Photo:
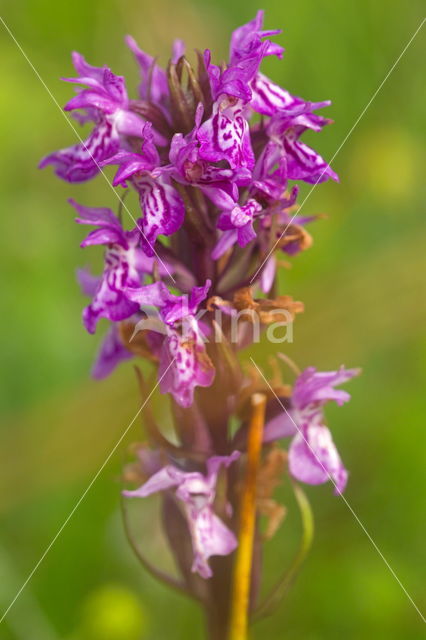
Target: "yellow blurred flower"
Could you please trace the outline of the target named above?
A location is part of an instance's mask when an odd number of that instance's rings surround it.
[[[377,199],[385,204],[400,204],[410,197],[410,193],[417,183],[418,177],[418,168],[421,162],[420,155],[420,149],[415,140],[404,130],[392,127],[371,130],[359,137],[350,162],[350,175],[356,187],[363,190],[369,196]]]
[[[83,608],[82,619],[79,636],[87,640],[141,640],[145,635],[147,627],[147,617],[140,601],[132,591],[118,584],[108,584],[100,587],[89,596]]]

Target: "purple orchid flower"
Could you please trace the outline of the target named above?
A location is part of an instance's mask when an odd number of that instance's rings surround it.
[[[328,106],[330,102],[322,102],[311,105],[301,98],[292,95],[288,91],[274,83],[268,78],[257,70],[249,82],[251,96],[249,103],[252,110],[263,115],[269,116],[303,110]],[[266,36],[279,34],[281,30],[267,31],[262,31],[263,19],[263,12],[259,11],[255,19],[235,31],[231,41],[231,65],[238,61],[241,65],[241,60],[257,58],[258,68],[264,56],[274,55],[282,59],[283,48],[276,44],[269,41],[261,41]]]
[[[278,86],[258,70],[263,58],[272,55],[282,58],[284,49],[279,45],[263,38],[280,34],[282,30],[263,30],[263,23],[264,11],[259,11],[253,20],[235,30],[231,38],[230,57],[230,65],[240,65],[244,62],[250,60],[254,62],[255,71],[248,80],[250,91],[250,108],[257,112],[267,116],[271,116],[279,112],[300,106],[305,103],[302,99],[291,95],[288,91]]]
[[[189,294],[174,296],[162,282],[158,282],[138,288],[129,287],[126,291],[128,298],[142,307],[157,306],[164,325],[157,329],[165,334],[160,354],[160,359],[158,375],[160,382],[160,392],[165,393],[170,392],[178,404],[183,407],[190,407],[193,402],[194,390],[196,386],[208,387],[212,384],[215,374],[215,370],[207,354],[203,337],[202,324],[195,316],[201,302],[207,297],[207,293],[212,283],[209,279],[203,287],[194,287]],[[155,324],[149,324],[155,330]]]
[[[172,327],[167,327],[167,335],[164,340],[160,356],[160,361],[158,374],[160,381],[160,393],[171,393],[177,403],[184,408],[190,407],[193,402],[195,386],[208,387],[213,383],[215,375],[215,368],[207,354],[199,324],[193,316],[189,316],[185,323],[185,330],[181,332]]]
[[[227,251],[232,246],[238,241],[239,246],[243,247],[256,238],[256,233],[253,226],[253,220],[262,212],[262,207],[255,199],[250,199],[243,205],[233,202],[232,207],[227,211],[223,211],[218,220],[217,227],[224,232],[212,252],[213,259],[217,259]]]
[[[181,40],[174,43],[169,67],[166,71],[129,36],[125,39],[139,67],[140,82],[136,99],[129,99],[123,77],[114,75],[108,67],[91,67],[79,53],[72,54],[77,77],[65,79],[78,87],[65,108],[76,121],[93,129],[85,142],[46,156],[40,166],[52,165],[58,176],[73,183],[88,180],[109,164],[117,166],[112,185],[136,191],[141,209],[134,229],[128,231],[109,208],[90,208],[70,201],[78,212],[77,223],[92,226],[81,246],[102,245],[104,269],[98,277],[83,270],[78,275],[83,291],[90,299],[82,318],[87,331],[94,334],[101,318],[109,321],[91,374],[97,379],[109,375],[120,362],[136,357],[148,362],[157,376],[159,392],[169,395],[177,442],[170,442],[148,415],[148,437],[158,444],[158,449],[135,445],[139,463],[126,466],[124,478],[142,485],[136,490],[123,492],[126,497],[144,497],[163,491],[163,529],[179,573],[177,580],[152,566],[152,573],[197,599],[206,609],[209,636],[227,637],[242,603],[246,623],[266,608],[255,597],[262,579],[262,542],[274,534],[285,511],[272,494],[283,472],[301,482],[315,485],[331,481],[337,494],[344,492],[348,475],[325,421],[325,405],[332,400],[341,406],[350,396],[338,387],[359,372],[353,368],[321,373],[310,367],[297,376],[291,395],[276,382],[282,409],[270,399],[260,379],[245,374],[238,351],[257,341],[256,318],[265,328],[277,313],[287,325],[304,304],[278,292],[277,269],[279,252],[292,256],[310,247],[311,237],[302,227],[316,217],[296,216],[298,188],[290,181],[321,182],[338,177],[322,157],[300,140],[306,131],[319,131],[331,121],[315,113],[330,102],[308,102],[277,85],[261,72],[261,64],[268,56],[283,57],[283,48],[272,41],[281,30],[264,30],[262,10],[232,33],[228,63],[213,64],[209,49],[194,69],[184,56],[185,48]],[[237,546],[237,518],[232,515],[239,510],[255,521],[264,516],[267,526],[246,531],[252,569],[242,582],[249,601],[231,603],[235,563],[230,555]],[[257,316],[252,323],[237,324],[239,314],[250,311]],[[260,427],[266,421],[261,449],[251,437]],[[247,453],[247,462],[225,471],[241,454],[233,448]],[[251,469],[255,458],[258,474],[252,486]],[[283,450],[277,446],[280,438],[290,438]],[[214,585],[203,583],[215,572]],[[258,298],[256,286],[269,296]],[[146,385],[137,370],[142,392]]]
[[[235,450],[230,456],[216,456],[208,459],[206,463],[207,475],[197,471],[186,472],[173,465],[167,465],[150,477],[148,481],[135,491],[124,491],[123,495],[127,497],[146,497],[158,492],[173,490],[176,498],[182,503],[191,537],[194,557],[191,570],[206,579],[213,575],[208,561],[211,556],[223,556],[232,553],[237,546],[237,540],[234,534],[215,513],[213,504],[215,499],[217,478],[221,467],[229,467],[241,454]]]
[[[130,36],[126,36],[125,42],[134,55],[140,69],[140,76],[139,95],[142,100],[149,100],[158,105],[164,106],[167,102],[169,98],[169,91],[166,72],[157,65],[155,58],[140,49],[135,40]],[[171,62],[176,64],[179,59],[185,52],[185,47],[184,42],[178,39],[173,42]]]
[[[319,154],[304,143],[300,142],[299,138],[307,130],[320,131],[330,120],[312,113],[312,109],[320,108],[330,103],[305,103],[304,107],[288,112],[278,113],[272,117],[267,127],[267,132],[272,141],[277,145],[276,154],[281,157],[285,167],[286,180],[301,180],[313,184],[323,182],[331,178],[336,181],[340,180],[337,175]]]
[[[231,167],[246,167],[253,170],[254,160],[247,120],[250,115],[250,110],[269,116],[306,112],[310,109],[327,106],[329,101],[315,104],[308,103],[271,82],[268,78],[259,72],[259,67],[264,57],[271,55],[282,57],[283,47],[263,39],[268,36],[278,34],[279,30],[262,31],[263,21],[263,12],[259,11],[255,19],[234,31],[231,41],[229,66],[223,70],[211,63],[209,50],[205,51],[205,62],[214,100],[212,116],[202,124],[198,132],[198,138],[201,144],[200,157],[213,162],[227,160]],[[266,153],[270,168],[278,162],[276,173],[276,183],[281,178],[281,186],[288,179],[313,179],[314,165],[316,170],[315,182],[321,171],[327,172],[327,167],[320,157],[304,145],[297,149],[290,143],[290,162],[285,162],[286,154],[274,150],[272,144]],[[298,170],[302,177],[292,177],[297,174],[293,157],[297,153],[304,155],[305,171]],[[312,128],[312,123],[304,122],[304,126]],[[336,177],[329,169],[328,177]],[[275,155],[275,162],[270,163]]]
[[[103,339],[96,359],[92,369],[92,377],[96,379],[102,379],[110,375],[115,368],[122,362],[132,358],[135,356],[129,350],[125,348],[120,338],[117,324],[113,323]]]
[[[255,111],[263,115],[270,116],[283,111],[293,109],[305,104],[304,100],[293,95],[285,89],[274,83],[266,76],[259,72],[251,82],[252,99],[249,106]]]
[[[112,323],[102,342],[96,359],[92,369],[92,377],[96,379],[102,379],[108,376],[121,362],[132,358],[134,355],[125,348],[119,336],[118,328],[116,324]],[[80,268],[77,272],[77,279],[84,295],[91,297],[95,295],[100,284],[101,278],[93,275],[89,272]]]
[[[271,211],[268,209],[263,209],[262,205],[254,198],[249,198],[244,205],[240,205],[227,196],[221,200],[222,208],[226,209],[220,214],[217,224],[217,228],[223,231],[223,232],[211,254],[213,259],[218,259],[231,247],[237,242],[242,248],[257,237],[253,224],[254,220],[259,217],[262,221],[262,227],[267,228],[271,223]],[[291,219],[283,212],[288,208],[294,205],[298,192],[298,188],[294,187],[287,198],[284,194],[276,202],[280,207],[281,211],[277,211],[280,222],[286,224]],[[265,247],[267,253],[269,247]],[[264,193],[266,189],[262,186]]]
[[[146,306],[154,306],[158,308],[163,322],[171,325],[177,322],[185,320],[189,316],[194,316],[197,312],[198,307],[207,296],[208,291],[211,286],[211,280],[207,280],[204,286],[197,287],[193,287],[189,293],[178,296],[172,294],[163,282],[160,281],[140,287],[136,288],[129,287],[126,292],[130,299],[138,303],[142,308]]]
[[[284,50],[281,46],[271,42],[262,40],[266,37],[281,34],[281,29],[271,30],[262,30],[264,15],[264,10],[259,10],[254,19],[234,30],[231,37],[230,52],[230,65],[235,64],[242,60],[259,55],[259,49],[262,53],[262,57],[273,55],[281,58]]]
[[[85,85],[87,89],[82,89],[64,107],[65,111],[72,111],[78,109],[85,110],[86,114],[82,121],[94,120],[95,126],[93,131],[85,142],[55,152],[45,157],[40,164],[40,169],[50,165],[55,166],[55,173],[61,178],[70,182],[82,182],[95,176],[100,171],[100,163],[115,154],[128,136],[141,136],[142,119],[129,109],[129,102],[123,77],[114,75],[108,67],[94,67],[88,64],[80,53],[73,52],[72,57],[74,66],[79,76],[75,78],[65,78],[67,82]],[[83,119],[77,116],[80,121]]]
[[[260,278],[259,285],[262,291],[266,294],[270,292],[273,286],[275,278],[277,266],[275,256],[272,254],[267,260],[261,272]]]
[[[96,226],[97,228],[91,232],[81,244],[81,248],[93,245],[107,245],[105,253],[105,265],[103,274],[99,281],[93,296],[92,303],[86,307],[83,313],[83,321],[89,333],[94,333],[99,318],[103,317],[115,322],[128,318],[139,309],[138,304],[129,299],[126,294],[126,287],[139,287],[142,275],[152,270],[153,262],[152,258],[147,257],[140,247],[140,234],[138,230],[124,231],[117,217],[108,208],[91,208],[80,205],[71,199],[71,204],[75,207],[79,215],[75,222]]]
[[[169,157],[172,168],[172,177],[182,184],[196,186],[218,207],[222,209],[229,198],[238,199],[238,186],[246,186],[251,182],[251,172],[245,167],[234,169],[214,165],[204,159],[200,152],[200,143],[198,139],[198,135],[204,110],[203,106],[200,102],[196,111],[194,129],[186,136],[180,133],[175,134],[172,139]]]
[[[263,30],[264,11],[259,11],[254,19],[241,27],[235,30],[231,38],[230,57],[230,66],[236,65],[241,66],[243,62],[252,61],[252,76],[246,78],[249,84],[251,96],[249,100],[250,108],[258,113],[268,116],[303,107],[307,104],[303,99],[293,95],[283,88],[274,83],[258,70],[263,58],[272,55],[282,58],[284,49],[279,45],[263,38],[280,34],[282,30]],[[328,106],[329,102],[317,103],[323,106]]]
[[[219,76],[220,81],[217,85],[217,92],[220,88],[223,93],[242,98],[245,102],[250,104],[251,109],[257,110],[261,113],[266,113],[265,108],[256,108],[258,102],[261,107],[263,97],[262,90],[256,92],[256,82],[260,84],[260,78],[265,78],[259,74],[259,68],[263,58],[272,55],[282,58],[283,47],[263,38],[281,33],[281,30],[262,30],[263,24],[263,11],[259,11],[253,20],[234,31],[231,38],[230,53],[230,62],[228,68]],[[243,92],[240,87],[242,83]]]
[[[126,36],[125,42],[134,55],[140,70],[140,74],[139,97],[144,100],[150,100],[157,104],[164,104],[168,98],[169,94],[166,72],[157,65],[155,58],[141,50],[138,46],[135,40],[130,36]]]
[[[276,244],[278,244],[285,235],[291,224],[302,226],[315,220],[317,216],[307,216],[291,215],[289,208],[295,204],[299,190],[296,185],[292,190],[289,196],[281,199],[282,209],[276,213],[273,208],[267,212],[261,219],[261,227],[267,230],[271,227],[272,221],[272,212],[276,215],[281,227],[276,232]],[[269,255],[261,270],[259,283],[261,290],[265,293],[269,293],[272,288],[275,278],[277,266],[277,261],[274,252],[270,253],[270,238],[268,234],[265,239],[261,234],[259,237],[259,243],[264,254]],[[295,256],[303,249],[299,239],[295,239],[294,241],[284,244],[279,250],[290,256]]]
[[[140,202],[143,213],[140,223],[143,234],[141,239],[146,253],[151,256],[154,254],[153,246],[158,235],[170,235],[178,231],[183,222],[185,210],[183,201],[174,187],[170,184],[170,171],[165,167],[160,167],[160,158],[153,140],[152,123],[146,123],[141,131],[143,140],[140,154],[131,152],[121,151],[101,164],[118,164],[119,166],[113,182],[114,186],[127,186],[127,181],[130,181],[139,194]]]
[[[285,155],[283,154],[281,146],[272,141],[268,141],[257,160],[252,174],[253,178],[250,188],[250,193],[263,199],[272,202],[280,198],[284,190],[287,183],[287,165]]]
[[[249,59],[234,67],[229,67],[223,71],[217,66],[212,64],[210,51],[206,50],[204,54],[205,63],[210,83],[211,92],[214,99],[211,117],[206,120],[197,131],[197,137],[200,144],[200,157],[211,162],[226,160],[231,168],[245,168],[252,169],[255,161],[254,154],[251,144],[249,127],[246,117],[246,107],[252,96],[248,83],[254,77],[258,65],[256,60]]]
[[[197,137],[200,143],[200,149],[199,153],[201,158],[213,162],[218,162],[225,159],[231,168],[245,168],[252,169],[255,161],[250,139],[249,126],[244,114],[245,104],[242,99],[226,94],[221,94],[213,105],[212,116],[202,124],[198,131]]]
[[[285,437],[294,436],[289,449],[289,471],[297,479],[308,484],[322,484],[331,479],[335,487],[335,493],[343,493],[347,480],[347,473],[332,439],[330,432],[324,423],[323,406],[330,401],[335,401],[339,406],[350,399],[350,395],[345,391],[333,388],[344,383],[359,373],[358,369],[345,369],[329,372],[317,372],[314,367],[308,367],[296,380],[288,411],[280,413],[269,421],[265,427],[264,438],[265,442]]]

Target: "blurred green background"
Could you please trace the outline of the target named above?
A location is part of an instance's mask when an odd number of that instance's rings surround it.
[[[306,313],[297,319],[294,344],[287,351],[302,367],[312,363],[323,370],[343,364],[363,367],[363,376],[350,384],[353,400],[342,409],[330,408],[329,417],[341,454],[351,473],[346,498],[416,603],[424,610],[425,514],[425,384],[426,380],[425,303],[426,230],[421,132],[425,131],[424,58],[425,33],[422,29],[334,161],[342,183],[320,185],[307,200],[303,214],[327,213],[329,217],[312,225],[315,247],[293,260],[293,268],[281,274],[282,291],[306,302]],[[125,365],[107,381],[95,383],[88,374],[100,338],[86,335],[79,318],[84,301],[73,278],[76,267],[93,261],[95,252],[83,254],[78,245],[83,236],[65,199],[71,195],[85,204],[115,206],[114,196],[101,178],[86,185],[70,186],[35,168],[42,154],[75,142],[74,134],[31,68],[1,24],[2,98],[0,103],[2,236],[2,355],[0,457],[0,606],[6,609],[133,416],[139,401],[131,365]],[[195,606],[161,587],[140,570],[124,539],[119,512],[119,477],[127,442],[143,438],[140,425],[136,423],[110,460],[1,625],[0,636],[8,640],[144,640],[202,638],[202,618]],[[311,100],[332,99],[328,114],[336,124],[310,138],[327,159],[331,157],[422,20],[422,2],[301,0],[296,2],[264,1],[267,28],[284,28],[278,41],[286,47],[285,61],[267,60],[266,73],[293,92]],[[3,0],[0,13],[61,106],[70,97],[70,88],[58,78],[71,75],[70,50],[80,50],[92,64],[108,64],[117,73],[126,73],[129,88],[137,86],[137,70],[122,40],[130,32],[144,49],[166,61],[172,38],[185,38],[189,49],[210,47],[216,58],[225,58],[231,29],[253,17],[259,5],[252,0],[184,1],[75,0],[71,3]],[[425,637],[421,619],[343,501],[327,486],[308,488],[316,519],[315,545],[293,590],[276,615],[254,627],[253,638],[332,639],[415,639]],[[297,509],[290,500],[288,518],[266,552],[267,581],[288,563],[299,533]],[[152,541],[156,531],[147,516],[144,537]],[[256,359],[267,365],[267,347],[257,348]],[[161,398],[153,401],[160,411]]]

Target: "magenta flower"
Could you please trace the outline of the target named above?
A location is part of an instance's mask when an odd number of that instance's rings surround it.
[[[275,201],[281,198],[284,189],[287,184],[287,164],[285,155],[282,151],[282,146],[272,141],[268,141],[258,158],[255,166],[253,170],[253,179],[250,188],[252,194],[269,202]]]
[[[158,308],[163,322],[171,325],[177,322],[185,320],[190,316],[194,316],[197,312],[198,308],[202,301],[206,299],[208,291],[211,286],[211,281],[207,280],[204,286],[198,287],[193,287],[189,293],[178,296],[171,293],[164,283],[160,281],[137,288],[129,286],[126,290],[129,299],[139,304],[142,308],[148,306],[154,306]]]
[[[294,436],[289,449],[289,470],[296,479],[309,484],[320,484],[332,479],[337,493],[343,493],[347,480],[347,472],[342,463],[329,431],[324,422],[323,406],[330,401],[334,401],[340,406],[351,398],[348,392],[333,388],[347,381],[358,374],[359,370],[342,368],[335,372],[317,372],[314,367],[309,367],[296,379],[288,411],[279,413],[265,425],[264,440],[269,441],[285,437]]]
[[[158,373],[161,393],[171,393],[177,403],[183,407],[190,407],[194,399],[194,390],[196,386],[207,387],[212,385],[215,375],[215,368],[207,353],[199,323],[190,315],[186,320],[183,333],[172,327],[168,328],[167,335],[164,340],[160,356],[160,361]]]
[[[193,401],[194,390],[196,386],[209,387],[214,380],[215,370],[213,365],[207,354],[203,336],[203,327],[201,322],[197,320],[195,316],[201,303],[206,297],[212,283],[208,280],[204,286],[193,288],[188,295],[176,296],[170,293],[166,286],[161,282],[155,283],[137,288],[129,287],[126,291],[128,298],[140,305],[142,311],[147,307],[152,306],[156,307],[162,320],[166,324],[161,328],[165,335],[159,357],[160,358],[158,375],[161,393],[171,393],[177,403],[183,407],[190,407]]]
[[[128,351],[124,346],[119,336],[118,327],[113,322],[104,337],[91,372],[94,379],[101,379],[107,377],[120,363],[133,357],[133,354]],[[89,297],[94,297],[100,284],[101,278],[94,276],[85,270],[81,269],[77,271],[77,278],[83,294]]]
[[[146,497],[154,493],[172,490],[177,500],[182,503],[191,538],[194,557],[191,571],[199,573],[203,578],[211,578],[212,572],[207,560],[212,556],[228,555],[237,547],[237,541],[235,535],[214,512],[213,505],[216,493],[216,482],[221,466],[227,467],[240,457],[239,451],[234,451],[230,456],[216,456],[208,459],[206,465],[207,472],[206,476],[198,471],[188,472],[171,465],[167,465],[150,477],[148,481],[135,491],[123,491],[125,497]]]
[[[56,174],[61,178],[70,182],[82,182],[95,176],[100,171],[100,163],[117,152],[127,136],[140,136],[143,122],[139,116],[129,110],[129,103],[123,77],[114,75],[108,67],[93,67],[86,62],[82,55],[74,52],[72,56],[74,66],[79,76],[75,78],[65,78],[67,82],[84,85],[89,88],[79,90],[76,96],[70,100],[64,108],[66,111],[85,110],[84,120],[94,122],[95,126],[88,139],[84,142],[53,153],[45,157],[39,165],[42,169],[50,164],[54,166]],[[81,120],[81,116],[76,117]]]
[[[222,94],[214,103],[212,116],[202,124],[198,131],[198,139],[200,143],[200,158],[212,162],[218,162],[225,159],[233,169],[242,167],[252,169],[255,161],[254,155],[251,144],[248,123],[244,116],[244,102],[231,95]]]
[[[160,158],[153,141],[152,123],[146,123],[142,130],[143,140],[140,154],[125,151],[121,151],[106,160],[102,164],[118,164],[119,168],[113,182],[114,186],[120,185],[125,186],[129,180],[138,193],[143,216],[139,221],[142,231],[142,240],[146,253],[151,256],[155,254],[153,247],[158,235],[162,234],[168,236],[178,231],[184,220],[184,203],[176,190],[171,184],[168,169],[160,167]]]
[[[238,203],[229,201],[229,211],[223,211],[218,218],[217,227],[224,232],[220,238],[212,253],[212,257],[215,259],[219,258],[226,250],[237,242],[242,247],[246,246],[249,242],[256,238],[256,233],[253,226],[254,219],[261,213],[262,207],[255,199],[249,199],[245,204],[240,206]]]
[[[169,158],[172,177],[182,184],[196,186],[219,208],[223,208],[229,201],[238,199],[238,186],[245,186],[249,184],[251,179],[251,172],[246,167],[230,168],[212,164],[204,159],[200,149],[199,132],[204,110],[200,102],[196,111],[194,129],[186,136],[180,133],[175,134],[172,139]]]
[[[158,65],[154,57],[143,51],[139,48],[135,40],[131,36],[127,36],[125,40],[127,45],[133,53],[140,69],[140,76],[139,95],[142,100],[148,100],[161,107],[168,106],[169,96],[169,90],[166,72]],[[176,63],[185,51],[185,44],[180,40],[175,40],[172,50],[172,62]],[[168,113],[168,108],[163,111]]]
[[[143,100],[151,100],[156,104],[163,105],[168,100],[169,94],[166,72],[160,68],[153,57],[139,48],[135,40],[130,36],[126,36],[126,43],[134,55],[139,66],[140,74],[139,97]]]
[[[253,57],[257,57],[259,65],[264,56],[275,55],[281,59],[284,50],[281,46],[269,41],[263,41],[264,38],[282,33],[280,29],[270,30],[262,30],[264,15],[264,10],[259,10],[255,18],[251,21],[235,30],[231,36],[230,53],[230,64],[236,64],[242,60]]]
[[[102,379],[106,377],[122,362],[134,357],[132,353],[127,349],[124,346],[118,332],[118,324],[112,323],[102,342],[95,362],[92,369],[92,376],[96,379]]]
[[[248,61],[252,61],[252,74],[248,79],[250,91],[249,105],[252,110],[265,115],[270,116],[279,111],[299,103],[300,99],[292,97],[289,92],[275,84],[258,70],[264,57],[272,55],[282,58],[284,50],[281,46],[263,38],[279,34],[282,30],[262,30],[264,11],[259,11],[253,20],[234,31],[231,39],[230,54],[230,64],[240,66]]]
[[[320,131],[330,120],[313,114],[312,110],[329,105],[328,101],[321,103],[306,103],[301,107],[274,115],[268,124],[267,133],[277,147],[277,152],[281,157],[281,161],[285,163],[285,174],[287,180],[301,180],[314,184],[325,181],[331,178],[338,181],[338,177],[321,156],[308,146],[299,140],[300,136],[307,130]]]
[[[138,304],[129,299],[126,293],[126,287],[139,287],[142,275],[152,268],[152,262],[144,253],[140,246],[140,234],[138,230],[124,231],[118,219],[110,209],[85,207],[70,199],[71,204],[75,207],[79,214],[76,222],[98,227],[91,232],[81,244],[82,248],[93,245],[106,245],[104,271],[93,294],[93,299],[90,305],[83,310],[83,321],[88,331],[94,334],[99,318],[103,317],[116,322],[129,317],[135,313],[139,308]]]

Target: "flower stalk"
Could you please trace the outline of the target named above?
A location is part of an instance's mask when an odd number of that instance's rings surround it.
[[[247,640],[248,634],[252,564],[256,522],[256,501],[257,477],[260,464],[266,403],[266,395],[256,392],[251,399],[251,407],[252,413],[249,428],[247,451],[247,463],[240,507],[238,545],[234,569],[230,619],[228,640]]]

